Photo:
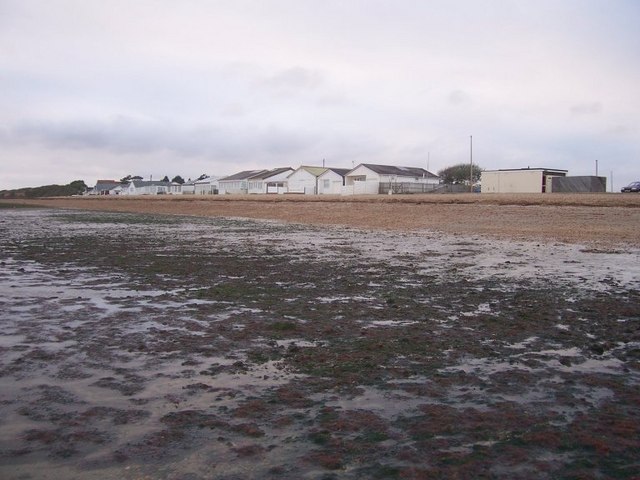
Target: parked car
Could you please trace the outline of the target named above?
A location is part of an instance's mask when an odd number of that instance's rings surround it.
[[[621,189],[621,192],[640,192],[640,181],[635,181],[637,182],[633,182],[626,186]]]

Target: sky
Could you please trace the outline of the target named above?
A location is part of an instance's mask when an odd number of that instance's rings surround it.
[[[180,175],[186,179],[205,174],[223,176],[243,170],[308,165],[350,168],[362,163],[422,167],[434,172],[458,163],[473,161],[485,169],[540,167],[565,169],[574,175],[602,175],[615,190],[640,177],[640,2],[636,0],[33,0],[0,0],[0,190],[82,180],[92,186],[97,179],[118,179],[130,174],[155,179]]]

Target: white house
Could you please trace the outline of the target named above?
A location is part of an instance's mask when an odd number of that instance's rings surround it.
[[[324,167],[301,166],[290,174],[287,178],[287,189],[288,193],[313,194],[317,194],[319,190],[319,177],[328,170]]]
[[[552,169],[546,168],[528,168],[514,169],[490,170],[483,171],[481,175],[481,193],[540,193],[551,192],[551,182],[554,177],[566,177],[567,170]]]
[[[349,171],[349,169],[337,168],[332,168],[330,167],[318,177],[318,194],[341,194],[342,188],[345,184],[345,176]]]
[[[416,167],[407,167],[371,164],[360,164],[345,175],[345,184],[341,193],[346,195],[357,194],[374,194],[390,192],[395,193],[420,193],[434,190],[440,182],[440,177],[422,168]]]
[[[264,171],[252,176],[248,180],[248,194],[279,194],[286,193],[287,185],[287,178],[294,170],[290,167],[282,167]]]
[[[97,180],[96,185],[91,189],[87,191],[87,195],[107,195],[118,194],[122,187],[121,183],[114,180]],[[119,187],[119,191],[115,189]]]
[[[216,194],[219,192],[219,176],[207,176],[207,177],[194,181],[193,184],[194,186],[193,193],[197,195]]]
[[[180,193],[181,189],[179,184],[170,182],[158,181],[153,181],[133,180],[129,182],[128,186],[123,189],[121,193],[123,195],[147,195],[170,194]]]
[[[181,194],[186,195],[191,195],[195,194],[195,182],[197,181],[192,180],[188,180],[188,181],[182,184],[181,187]]]
[[[126,185],[120,184],[117,185],[109,190],[108,189],[108,194],[111,195],[118,195],[122,194],[123,190],[126,189]]]
[[[266,170],[247,170],[222,178],[218,180],[220,194],[248,194],[248,185],[250,177],[257,175]]]

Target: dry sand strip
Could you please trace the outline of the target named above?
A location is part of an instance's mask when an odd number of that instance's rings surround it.
[[[640,247],[640,194],[534,194],[506,195],[458,194],[454,195],[386,195],[352,197],[284,195],[276,196],[227,196],[87,197],[5,200],[0,202],[61,208],[107,211],[223,217],[239,217],[321,225],[344,225],[361,228],[397,230],[429,230],[457,234],[491,236],[499,238],[589,244],[609,248],[624,246]]]

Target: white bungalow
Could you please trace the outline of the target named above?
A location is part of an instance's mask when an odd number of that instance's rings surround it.
[[[301,166],[287,177],[287,189],[288,193],[311,194],[317,194],[319,190],[319,177],[329,169],[323,167]]]
[[[357,194],[400,193],[416,193],[430,191],[436,188],[440,181],[438,176],[422,168],[414,167],[405,167],[371,164],[360,164],[345,175],[345,185],[341,193],[346,195]]]
[[[197,195],[216,194],[219,192],[219,181],[220,177],[216,176],[207,176],[207,177],[193,181],[194,189],[193,193]]]
[[[182,194],[181,193],[182,186],[180,183],[174,182],[170,182],[167,193],[174,195]]]
[[[195,194],[195,182],[197,182],[193,180],[189,180],[181,185],[181,194],[186,195],[191,195]]]
[[[318,194],[341,194],[342,188],[345,184],[345,175],[351,170],[343,168],[334,168],[330,167],[318,177]]]
[[[118,195],[122,194],[123,190],[126,189],[126,185],[120,184],[117,185],[109,190],[108,189],[108,194],[111,195]]]
[[[248,194],[279,194],[286,193],[287,183],[287,178],[294,170],[290,167],[282,167],[263,171],[253,176],[248,179]]]
[[[122,188],[121,183],[114,180],[97,180],[96,185],[92,189],[88,190],[87,195],[108,195],[117,194],[120,192],[114,189],[119,187]]]
[[[257,175],[266,170],[247,170],[222,178],[218,180],[220,194],[248,194],[248,182],[251,177]]]
[[[180,193],[180,184],[161,181],[152,181],[134,180],[129,182],[128,186],[122,190],[122,195],[148,195],[171,194]]]

